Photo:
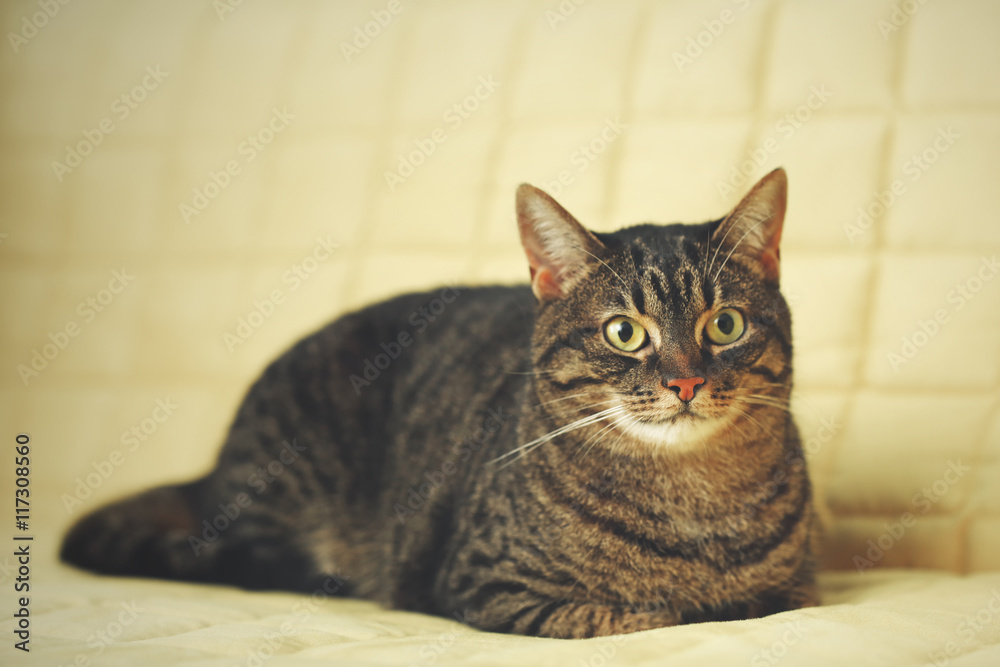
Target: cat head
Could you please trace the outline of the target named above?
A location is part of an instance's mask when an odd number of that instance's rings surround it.
[[[765,176],[725,218],[703,224],[639,225],[606,234],[589,231],[547,194],[525,183],[517,190],[517,214],[522,243],[529,262],[532,289],[538,301],[532,354],[539,402],[557,421],[601,426],[596,442],[655,451],[689,451],[727,441],[785,416],[791,385],[791,338],[789,310],[779,290],[779,245],[786,204],[786,175],[780,168]]]

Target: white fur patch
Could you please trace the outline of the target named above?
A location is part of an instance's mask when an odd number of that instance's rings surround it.
[[[717,418],[697,418],[689,416],[682,416],[670,423],[656,423],[642,422],[635,419],[629,420],[624,424],[624,430],[635,438],[654,447],[685,451],[701,448],[724,426],[724,421]]]

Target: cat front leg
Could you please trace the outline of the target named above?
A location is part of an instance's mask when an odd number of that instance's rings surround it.
[[[739,620],[764,617],[779,613],[820,605],[821,601],[814,574],[814,566],[811,559],[807,559],[792,578],[780,586],[762,591],[750,599],[719,606],[702,609],[693,609],[683,614],[683,623]]]
[[[816,565],[813,558],[808,554],[793,576],[782,586],[766,591],[759,596],[751,616],[758,617],[809,607],[821,605],[821,600],[815,576]]]
[[[481,609],[466,611],[463,619],[470,624],[485,630],[533,636],[569,639],[578,639],[623,634],[681,624],[682,619],[680,614],[668,609],[658,608],[649,611],[634,607],[582,602],[545,600],[510,611],[511,607],[505,604],[487,605]]]
[[[582,604],[567,603],[558,608],[541,627],[540,636],[560,638],[584,638],[624,634],[681,624],[682,620],[680,614],[668,610],[646,611],[590,603]]]

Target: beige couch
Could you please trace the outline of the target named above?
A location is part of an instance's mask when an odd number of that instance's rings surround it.
[[[0,7],[7,44],[0,51],[0,272],[2,432],[8,457],[18,432],[31,434],[31,656],[41,664],[356,665],[617,664],[1000,664],[1000,265],[1000,166],[1000,6],[992,2],[750,1],[449,0],[80,2],[23,0]],[[527,277],[512,218],[513,187],[525,180],[548,189],[585,222],[604,231],[637,220],[700,221],[723,214],[754,179],[781,164],[791,178],[782,281],[795,311],[797,411],[818,486],[831,509],[822,582],[826,606],[753,621],[662,629],[620,638],[571,642],[490,635],[438,618],[382,610],[368,603],[90,576],[59,565],[54,554],[67,523],[103,502],[158,482],[189,478],[207,469],[243,391],[267,361],[304,333],[349,309],[398,292],[450,282],[515,282]],[[28,657],[13,648],[15,557],[0,557],[4,619],[0,664]],[[0,496],[12,498],[14,477],[5,463]]]

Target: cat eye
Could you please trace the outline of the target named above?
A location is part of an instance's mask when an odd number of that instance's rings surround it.
[[[643,347],[647,341],[647,332],[635,319],[623,316],[619,316],[610,320],[604,327],[605,336],[608,342],[617,349],[627,352],[633,352]]]
[[[741,337],[745,329],[744,319],[740,312],[731,308],[724,308],[710,318],[705,327],[705,334],[712,343],[719,345],[726,345],[736,341]]]

